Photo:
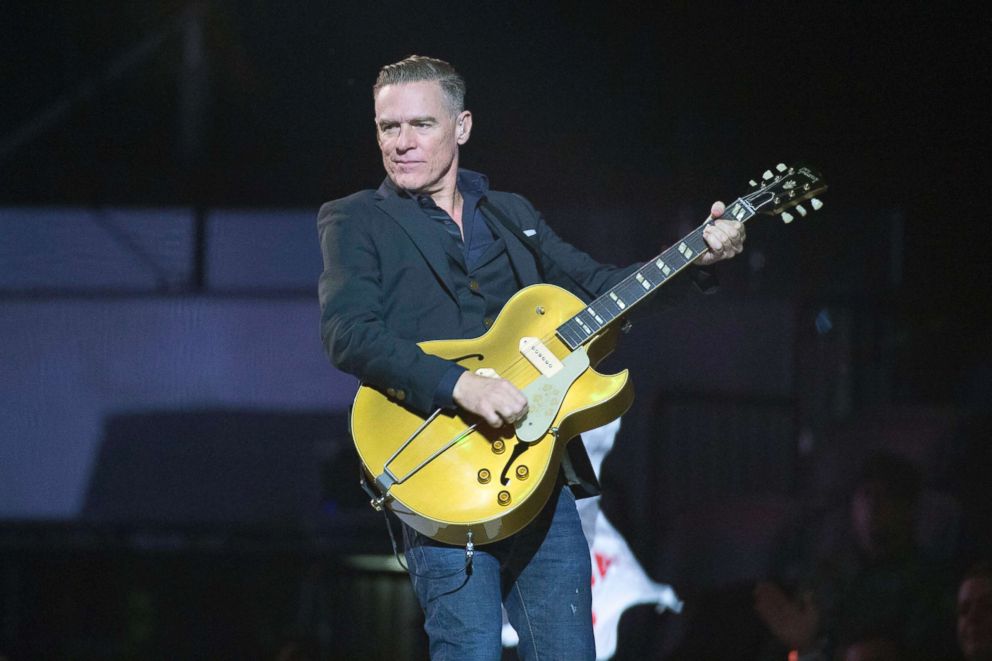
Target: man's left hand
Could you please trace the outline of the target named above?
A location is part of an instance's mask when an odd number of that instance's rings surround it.
[[[729,259],[742,252],[746,234],[743,223],[736,221],[720,219],[719,217],[724,213],[725,207],[723,203],[718,201],[712,205],[709,220],[713,221],[703,229],[703,236],[710,249],[695,260],[696,264],[706,266],[722,260]]]

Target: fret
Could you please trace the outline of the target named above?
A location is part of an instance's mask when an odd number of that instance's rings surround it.
[[[697,250],[690,246],[686,241],[682,241],[677,247],[678,252],[684,259],[687,262],[691,261],[693,257],[697,254]]]
[[[616,305],[619,310],[624,310],[627,306],[626,302],[612,289],[608,294],[609,299],[613,301],[614,305]]]
[[[597,330],[603,327],[606,322],[602,316],[600,315],[590,306],[584,312],[590,325],[595,325]]]
[[[683,241],[694,254],[694,258],[708,250],[708,246],[706,243],[701,231],[689,235]]]
[[[748,202],[741,198],[737,198],[733,203],[726,207],[724,214],[719,218],[729,220],[736,220],[740,222],[745,222],[756,214],[754,209]]]
[[[673,271],[677,271],[683,268],[687,263],[687,261],[675,248],[667,250],[665,254],[667,256],[665,260],[666,264],[670,266]]]
[[[655,262],[653,261],[648,263],[639,270],[645,281],[650,283],[650,290],[652,290],[663,283],[667,279],[667,275],[662,270],[657,267]],[[668,272],[671,272],[670,267]]]
[[[562,340],[573,350],[579,347],[584,340],[575,330],[575,325],[571,320],[558,327],[557,333]]]
[[[574,319],[586,336],[591,336],[595,331],[587,324],[583,322],[580,316],[576,316]]]
[[[604,325],[609,323],[618,316],[613,308],[606,303],[601,297],[590,304],[590,307],[596,311],[605,321]]]
[[[625,310],[636,303],[638,299],[639,291],[630,287],[628,282],[625,281],[614,287],[613,291],[617,298],[618,309]]]
[[[613,289],[624,298],[628,306],[635,304],[644,296],[644,291],[636,282],[633,278],[627,278]]]
[[[659,257],[652,263],[663,278],[667,278],[674,270],[670,264],[665,261],[666,255],[663,255]]]

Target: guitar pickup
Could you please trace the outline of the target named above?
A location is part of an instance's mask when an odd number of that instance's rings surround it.
[[[548,377],[552,376],[563,369],[564,365],[544,343],[539,339],[535,337],[523,337],[519,343],[519,349],[521,354],[544,376]]]

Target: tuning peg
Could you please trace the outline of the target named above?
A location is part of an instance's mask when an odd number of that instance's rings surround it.
[[[799,214],[800,216],[805,217],[808,213],[805,208],[801,205],[796,205],[795,209]]]
[[[758,184],[755,180],[751,179],[750,181],[749,179],[749,185],[752,187],[757,187],[758,185]]]
[[[783,163],[779,163],[776,167],[776,170],[780,173],[784,172],[787,170],[787,166]]]
[[[773,174],[770,170],[766,170],[763,174],[762,176],[763,180],[769,180],[773,178]]]
[[[814,211],[820,210],[823,206],[822,202],[816,198],[811,198],[810,203]]]
[[[790,213],[782,211],[784,212],[781,213],[781,218],[783,222],[787,224],[792,222],[794,219],[794,215],[793,217]]]

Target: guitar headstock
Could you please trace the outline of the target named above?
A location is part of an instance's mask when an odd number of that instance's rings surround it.
[[[780,215],[785,223],[793,222],[794,216],[786,210],[794,208],[801,217],[808,213],[802,202],[810,199],[810,205],[814,211],[819,210],[823,205],[815,196],[827,190],[827,184],[820,173],[806,165],[791,167],[779,163],[774,172],[769,170],[764,173],[760,182],[751,181],[752,191],[738,200],[744,205],[736,210],[737,204],[731,205],[731,217],[737,217],[742,209],[746,218],[758,213],[769,215]],[[747,219],[738,217],[738,220]]]

